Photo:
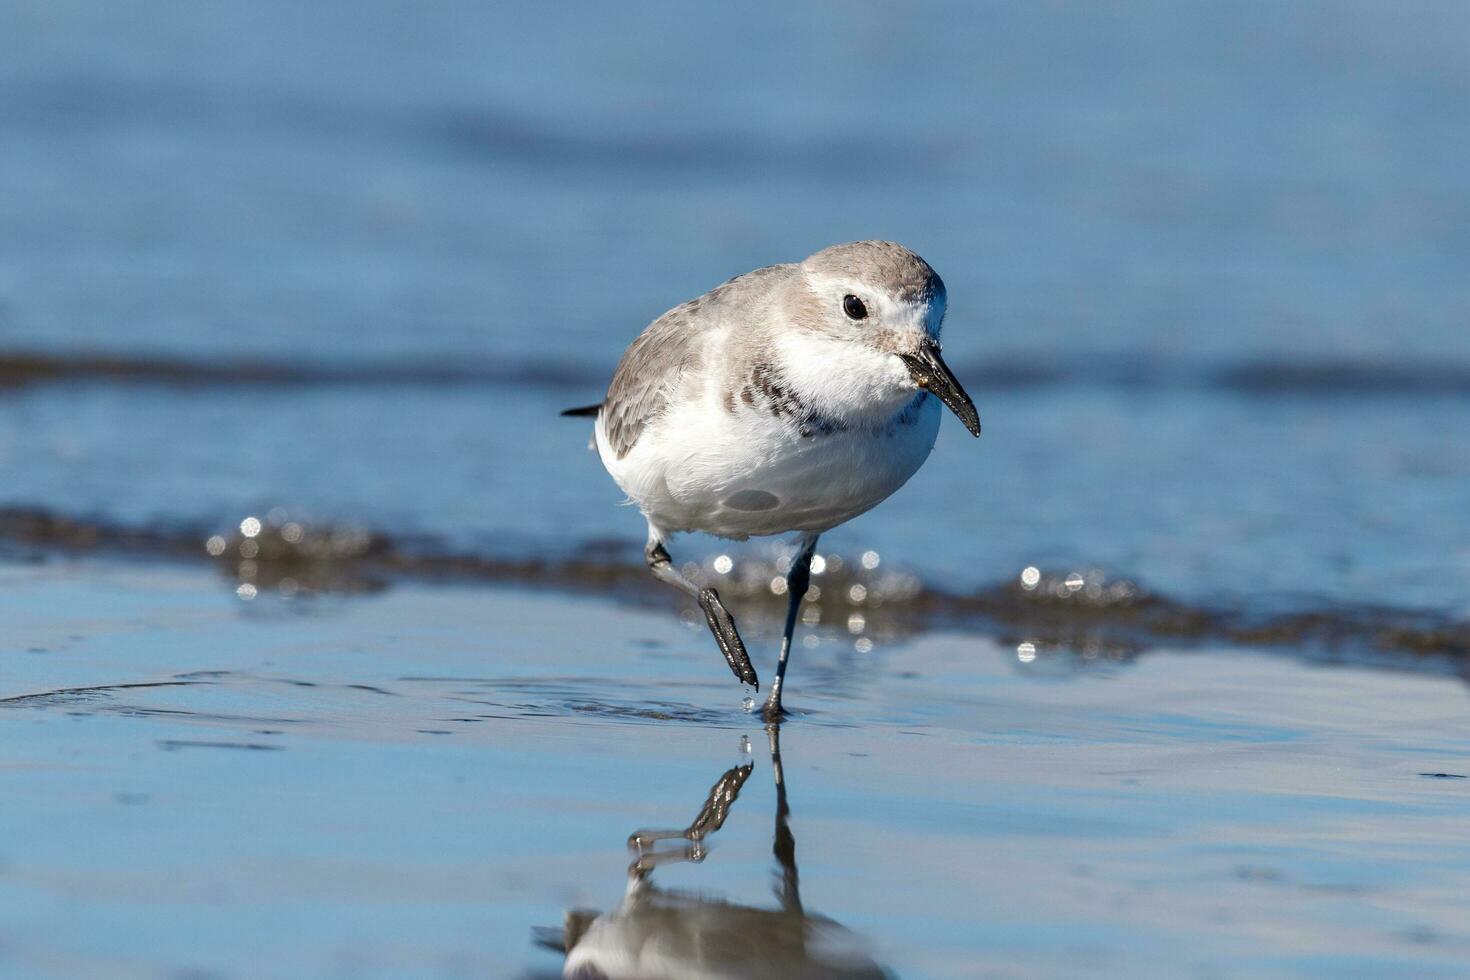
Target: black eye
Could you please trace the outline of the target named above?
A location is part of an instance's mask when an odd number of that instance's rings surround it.
[[[856,296],[850,294],[843,298],[843,310],[850,319],[859,320],[866,318],[868,312],[866,307],[862,300]]]

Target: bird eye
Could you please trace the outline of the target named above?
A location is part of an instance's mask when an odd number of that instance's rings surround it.
[[[843,307],[844,311],[848,317],[854,320],[860,320],[866,318],[868,312],[866,307],[862,300],[855,295],[849,294],[843,298]]]

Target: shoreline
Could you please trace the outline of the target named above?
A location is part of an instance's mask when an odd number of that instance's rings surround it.
[[[1192,648],[1213,643],[1256,649],[1293,648],[1312,659],[1373,663],[1376,659],[1463,674],[1470,658],[1470,623],[1431,610],[1325,603],[1274,612],[1272,600],[1211,606],[1187,603],[1097,571],[1052,573],[1028,568],[1022,578],[963,593],[941,589],[906,572],[864,567],[861,557],[833,554],[816,583],[820,595],[808,601],[822,623],[860,620],[872,634],[893,638],[946,629],[976,629],[1010,644],[1071,651],[1088,658],[1124,659],[1154,647]],[[532,590],[607,597],[630,606],[680,608],[682,604],[649,579],[643,565],[618,558],[636,551],[605,541],[581,549],[588,557],[514,557],[454,551],[433,540],[403,540],[360,528],[256,519],[254,535],[212,533],[207,528],[136,526],[68,516],[38,508],[0,507],[0,559],[30,561],[89,556],[212,566],[245,597],[276,593],[287,598],[377,592],[403,582],[511,585]],[[718,583],[723,594],[740,605],[740,615],[763,625],[779,621],[786,601],[769,586],[783,571],[779,554],[714,565],[714,555],[685,565],[688,574]]]

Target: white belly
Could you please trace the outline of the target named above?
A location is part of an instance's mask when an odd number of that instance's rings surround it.
[[[628,455],[619,461],[610,450],[599,423],[596,442],[603,461],[615,481],[656,527],[665,532],[698,531],[736,539],[798,531],[822,532],[867,511],[901,487],[925,461],[935,442],[942,408],[937,399],[929,395],[907,421],[896,420],[885,426],[801,435],[787,423],[744,407],[734,413],[702,399],[684,410],[673,410],[646,429]]]

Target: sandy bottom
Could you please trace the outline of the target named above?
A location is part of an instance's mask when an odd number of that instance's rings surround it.
[[[1455,976],[1470,962],[1470,719],[1464,682],[1455,676],[1318,663],[1285,652],[1153,651],[1125,664],[1035,655],[985,636],[933,633],[864,654],[837,628],[798,650],[790,682],[794,715],[774,744],[704,635],[666,612],[504,588],[401,586],[373,596],[243,603],[208,572],[135,563],[0,565],[0,972],[8,976],[175,977],[557,976],[566,956],[618,976]],[[687,833],[629,851],[628,835],[647,827]],[[770,637],[756,656],[768,674]]]

